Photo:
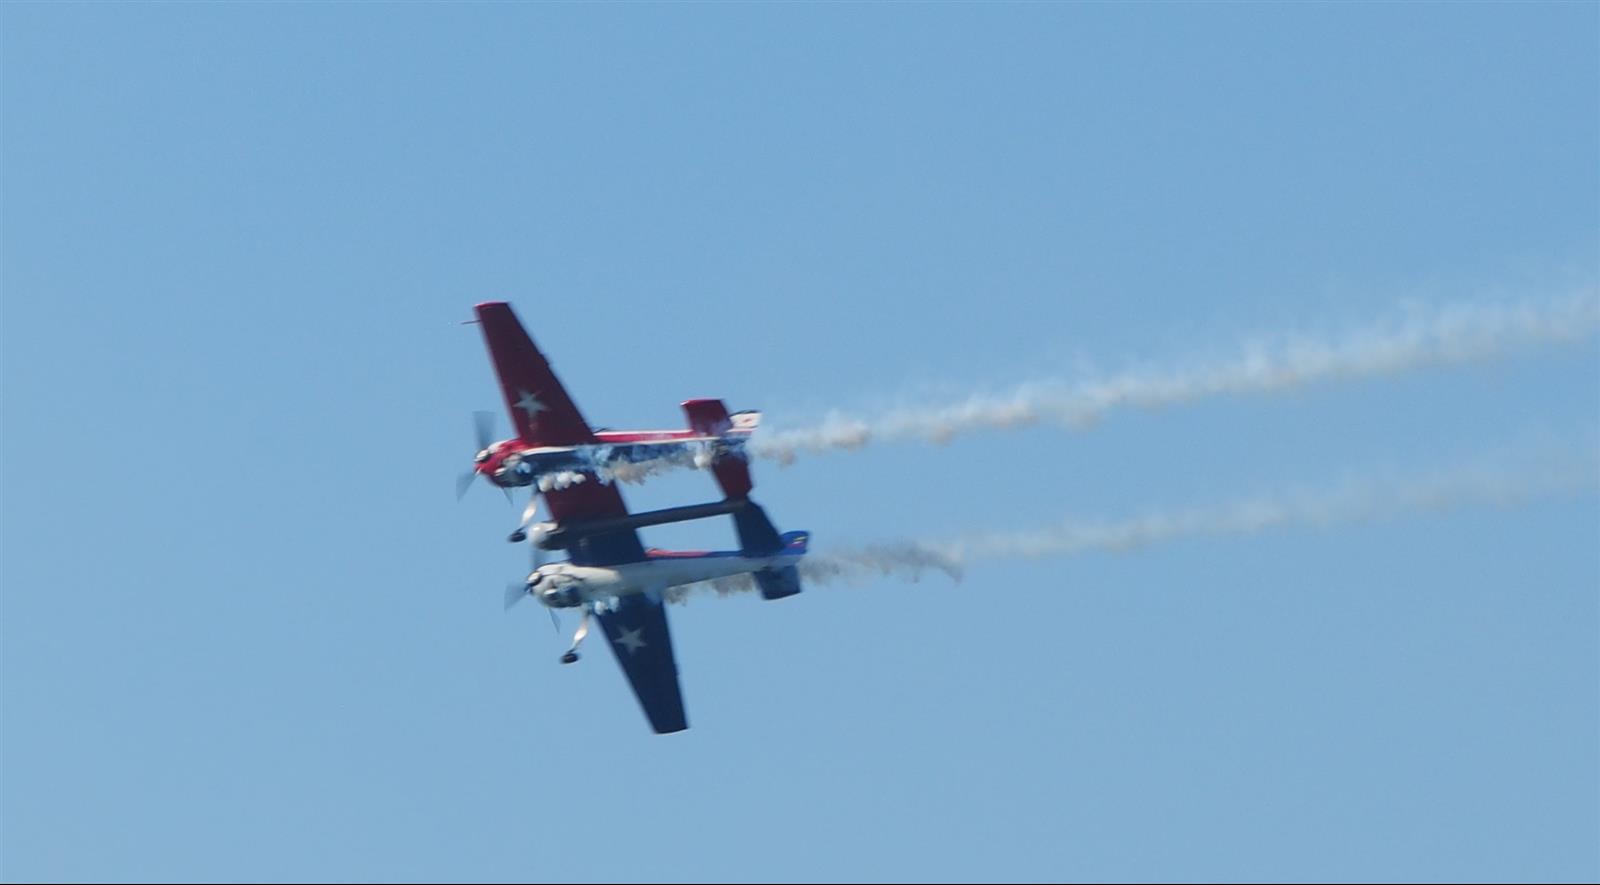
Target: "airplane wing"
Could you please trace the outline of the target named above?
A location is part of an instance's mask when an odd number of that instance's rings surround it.
[[[511,417],[520,438],[531,446],[587,445],[598,440],[507,302],[484,302],[474,307]],[[594,474],[586,474],[583,482],[544,493],[552,519],[562,523],[623,516],[628,512],[616,487],[598,482]],[[634,530],[626,530],[588,538],[570,552],[575,564],[603,566],[644,560],[644,551]]]
[[[533,446],[561,446],[597,443],[597,438],[507,303],[486,301],[475,308],[513,422],[522,441]],[[604,633],[656,733],[683,731],[687,725],[667,620],[659,594],[623,597],[594,609]],[[616,485],[600,483],[592,473],[585,473],[583,482],[543,492],[551,517],[561,525],[624,516],[628,511]],[[641,561],[647,558],[636,531],[630,528],[586,536],[567,552],[576,565],[605,566]]]
[[[534,344],[508,304],[503,302],[486,302],[476,305],[475,310],[500,383],[507,408],[520,439],[532,446],[577,445],[596,442],[594,435],[542,354]]]
[[[596,610],[602,629],[655,732],[662,734],[683,731],[688,727],[665,610],[659,594],[622,596],[612,607]]]

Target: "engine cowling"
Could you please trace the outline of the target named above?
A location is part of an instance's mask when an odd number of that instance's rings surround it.
[[[583,582],[576,577],[546,568],[536,572],[531,576],[528,587],[530,592],[539,598],[542,603],[553,608],[568,608],[581,606],[583,602]]]
[[[504,457],[499,463],[494,465],[492,475],[495,482],[503,487],[522,487],[534,484],[539,479],[533,464],[520,453],[512,452]]]
[[[581,589],[572,585],[562,587],[551,587],[540,590],[539,595],[542,602],[546,605],[553,608],[563,608],[578,607],[583,603]]]

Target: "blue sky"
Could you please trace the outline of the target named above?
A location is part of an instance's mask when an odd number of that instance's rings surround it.
[[[1594,880],[1600,824],[1600,510],[1592,484],[1506,506],[1477,504],[1239,536],[1186,537],[1128,552],[973,562],[962,582],[871,580],[778,603],[706,597],[671,611],[692,730],[654,737],[605,651],[567,669],[543,612],[499,606],[526,553],[502,541],[514,514],[485,487],[456,504],[450,486],[471,455],[470,411],[498,405],[470,305],[512,301],[594,424],[675,426],[681,399],[712,395],[796,426],[826,412],[1225,354],[1251,334],[1356,328],[1410,304],[1502,303],[1593,290],[1600,275],[1600,11],[1592,4],[975,5],[9,4],[1,8],[4,352],[3,875],[6,880],[1372,880]],[[1552,439],[1592,461],[1600,410],[1600,351],[1591,330],[1579,339],[1458,365],[1114,414],[1077,433],[1049,425],[757,465],[758,496],[784,529],[811,529],[815,547],[1129,516],[1434,465]],[[688,474],[624,491],[636,507],[701,499],[708,478]],[[711,523],[648,534],[658,544],[729,545],[731,529]]]

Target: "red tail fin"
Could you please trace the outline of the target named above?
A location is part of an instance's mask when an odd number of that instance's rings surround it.
[[[709,436],[725,436],[732,428],[732,422],[723,401],[714,399],[692,399],[682,403],[690,428],[699,434]],[[716,459],[711,468],[726,497],[732,499],[742,499],[748,497],[753,485],[746,461],[737,455],[725,454]]]

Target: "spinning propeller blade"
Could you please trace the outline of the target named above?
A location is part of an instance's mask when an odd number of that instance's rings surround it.
[[[494,413],[480,410],[474,412],[474,420],[476,451],[480,451],[486,448],[491,444],[495,419]]]
[[[531,571],[539,568],[545,563],[545,551],[540,548],[539,542],[547,531],[543,523],[533,526],[532,531],[528,533],[531,555]],[[526,578],[523,582],[507,584],[505,591],[505,608],[508,610],[524,596],[529,594]],[[536,515],[538,510],[539,496],[535,491],[524,511],[521,527],[526,528]],[[552,608],[551,615],[559,632],[559,622]]]
[[[527,595],[527,588],[525,583],[519,582],[510,582],[505,586],[504,605],[505,609],[509,611],[523,596]]]
[[[473,412],[475,450],[474,456],[488,447],[492,441],[494,422],[494,413],[482,410]],[[472,482],[478,475],[476,469],[470,469],[458,476],[456,484],[456,495],[459,502],[471,487]]]

